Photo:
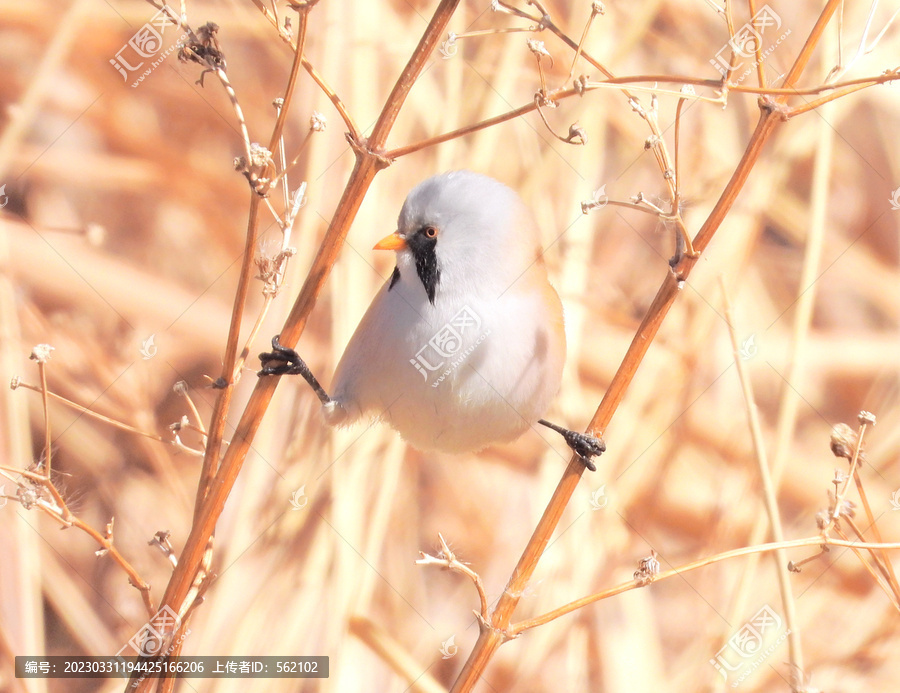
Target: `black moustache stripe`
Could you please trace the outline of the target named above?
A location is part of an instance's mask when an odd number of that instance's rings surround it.
[[[395,266],[390,281],[388,291],[390,291],[399,280],[401,276],[399,269],[399,267]]]
[[[424,227],[407,238],[407,244],[414,257],[418,276],[424,287],[430,302],[434,305],[437,286],[439,282],[440,274],[436,254],[437,239],[425,236]]]

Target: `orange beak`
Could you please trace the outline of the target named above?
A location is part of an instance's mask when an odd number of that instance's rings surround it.
[[[374,247],[374,249],[383,250],[399,250],[407,247],[406,239],[399,235],[399,232],[394,232],[379,241]]]

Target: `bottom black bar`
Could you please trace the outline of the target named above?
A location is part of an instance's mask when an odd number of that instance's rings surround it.
[[[131,656],[96,657],[92,656],[15,656],[15,674],[17,678],[129,678],[134,674],[151,678],[173,677],[196,678],[329,678],[329,656],[262,656],[256,657],[224,656],[182,656],[156,660]]]

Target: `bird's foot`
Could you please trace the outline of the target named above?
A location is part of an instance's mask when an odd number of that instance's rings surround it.
[[[565,430],[562,434],[564,439],[569,447],[576,453],[588,470],[592,471],[596,471],[596,466],[593,461],[593,457],[601,455],[606,449],[605,443],[600,439],[587,434],[569,430]]]
[[[587,469],[591,471],[596,471],[596,467],[592,459],[606,451],[606,444],[600,439],[591,435],[570,430],[551,423],[542,419],[538,422],[548,427],[560,434],[568,445],[579,458]]]
[[[259,354],[262,367],[256,375],[260,376],[301,375],[315,392],[320,401],[324,405],[334,402],[317,380],[307,365],[294,349],[282,346],[279,341],[279,334],[272,338],[272,351]]]
[[[279,341],[279,335],[272,337],[272,351],[258,354],[262,367],[257,376],[285,375],[298,374],[303,375],[310,372],[304,361],[294,349],[282,346]]]

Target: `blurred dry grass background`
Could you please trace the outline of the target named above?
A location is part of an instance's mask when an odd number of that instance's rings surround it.
[[[900,216],[888,200],[900,183],[900,86],[871,88],[783,125],[670,314],[606,436],[609,449],[570,506],[516,617],[527,617],[631,578],[639,560],[655,548],[664,569],[748,543],[765,512],[717,283],[722,274],[734,303],[740,339],[754,335],[755,354],[747,363],[756,391],[769,455],[787,462],[778,497],[788,539],[813,535],[836,468],[846,469],[827,449],[831,427],[867,408],[878,416],[862,475],[886,540],[900,537],[900,512],[891,512],[890,496],[900,485],[900,312]],[[184,379],[207,418],[214,395],[205,376],[218,376],[243,242],[249,192],[230,162],[242,151],[231,107],[219,84],[195,85],[200,69],[171,58],[133,89],[108,62],[155,10],[139,0],[0,1],[0,180],[10,201],[0,214],[0,375],[37,382],[30,347],[43,341],[56,347],[48,371],[51,390],[160,436],[187,411],[171,386]],[[419,454],[384,427],[327,431],[305,385],[284,381],[217,528],[216,581],[192,619],[184,655],[330,655],[330,680],[187,680],[178,691],[406,691],[410,685],[350,629],[354,618],[375,623],[411,656],[421,674],[449,686],[477,636],[475,591],[463,578],[413,564],[420,550],[436,552],[438,531],[483,578],[490,597],[498,597],[569,456],[551,433],[531,432],[515,444],[464,457]],[[649,132],[618,91],[601,89],[546,113],[561,134],[576,120],[589,134],[586,147],[565,145],[551,136],[535,114],[403,158],[376,178],[298,348],[326,384],[343,347],[392,262],[368,249],[393,227],[406,191],[430,173],[465,167],[497,177],[521,192],[540,220],[551,275],[566,305],[570,360],[552,418],[581,429],[594,411],[666,269],[673,236],[652,217],[609,206],[584,217],[579,205],[603,184],[612,199],[663,195],[659,169],[643,143]],[[501,648],[479,689],[497,691],[693,691],[725,688],[709,660],[735,630],[765,603],[782,613],[772,560],[734,560],[601,602],[538,629]],[[89,539],[11,501],[0,512],[0,629],[8,654],[113,654],[146,619],[138,593]],[[189,531],[199,460],[52,406],[55,469],[76,513],[99,529],[115,515],[115,543],[160,596],[171,568],[147,540],[168,528],[177,551]],[[806,661],[814,686],[827,691],[892,690],[900,678],[896,613],[850,551],[834,550],[792,576]],[[432,3],[326,1],[313,10],[306,52],[364,129],[370,127],[433,9]],[[390,141],[397,147],[528,103],[540,84],[523,33],[460,40],[456,56],[435,58],[415,87]],[[704,2],[608,3],[586,46],[618,75],[648,73],[717,77],[709,61],[727,40],[724,24]],[[330,123],[306,148],[292,184],[307,180],[309,200],[295,225],[296,256],[255,352],[278,330],[311,262],[354,160],[329,100],[302,73],[286,133],[289,158],[304,136],[314,109]],[[267,141],[291,56],[250,2],[188,2],[191,25],[213,20],[254,141]],[[732,93],[726,110],[700,102],[685,109],[680,157],[688,227],[695,232],[732,172],[756,119],[755,97]],[[41,456],[43,424],[38,394],[21,390],[2,395],[2,465],[24,467]],[[768,59],[771,79],[787,70],[820,9],[818,3],[772,3],[791,33]],[[122,682],[15,680],[7,657],[0,659],[0,691],[121,691]],[[453,32],[522,24],[479,3],[464,3],[450,25]],[[788,690],[785,644],[740,687],[747,691]],[[895,26],[849,76],[878,74],[900,55],[900,32]],[[814,285],[800,284],[801,266],[817,208],[825,223]],[[553,18],[572,36],[580,36],[590,3],[551,2]],[[820,83],[837,58],[832,30],[803,82]],[[844,48],[854,51],[869,4],[847,3]],[[566,78],[572,54],[547,34],[552,85]],[[813,200],[815,156],[825,149],[825,198]],[[814,298],[807,335],[797,327],[799,294]],[[675,100],[663,97],[659,116],[671,144]],[[255,379],[252,360],[236,393],[233,420]],[[590,496],[604,483],[608,506],[593,511]],[[295,512],[288,500],[302,486],[309,505]],[[460,654],[443,660],[439,648],[452,635]],[[138,350],[151,334],[159,351],[146,361]],[[263,238],[274,246],[281,236],[273,222]],[[248,326],[262,300],[254,290]]]

